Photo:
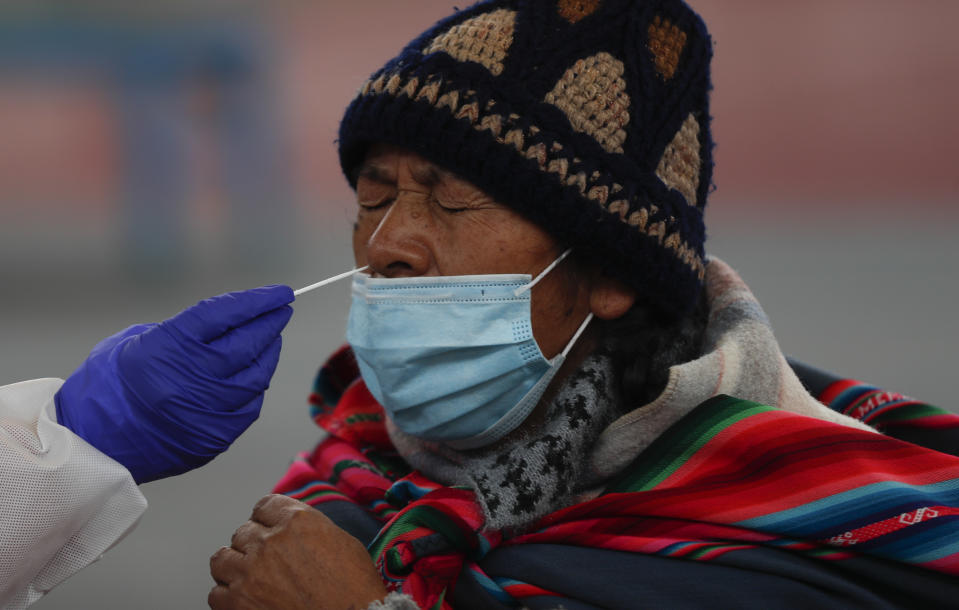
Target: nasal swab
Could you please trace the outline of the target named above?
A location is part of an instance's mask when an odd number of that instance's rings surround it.
[[[294,291],[293,293],[295,297],[326,285],[351,276],[367,269],[368,265],[348,271],[331,277],[310,285],[304,287]]]

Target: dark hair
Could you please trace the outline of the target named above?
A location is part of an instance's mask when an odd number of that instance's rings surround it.
[[[627,412],[654,401],[662,392],[668,381],[670,367],[701,357],[709,311],[704,288],[700,288],[694,305],[686,314],[679,316],[668,313],[641,298],[621,317],[610,320],[596,319],[598,345],[597,352],[610,358],[617,387],[619,402]],[[586,276],[598,272],[575,251],[569,258],[570,264],[561,267],[566,274],[568,290],[567,301],[574,302]]]
[[[600,351],[610,357],[613,368],[614,377],[618,382],[621,403],[626,411],[630,411],[654,400],[663,392],[668,381],[670,367],[698,358],[701,354],[708,317],[708,306],[702,290],[694,307],[687,315],[677,319],[639,301],[624,315],[615,320],[598,320]]]

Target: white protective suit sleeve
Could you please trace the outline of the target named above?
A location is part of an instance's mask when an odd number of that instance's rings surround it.
[[[58,379],[39,379],[0,387],[0,609],[24,609],[71,575],[96,560],[134,527],[146,508],[146,501],[126,469],[56,422],[54,396],[63,382]]]

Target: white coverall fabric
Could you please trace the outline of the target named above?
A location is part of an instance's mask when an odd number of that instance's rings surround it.
[[[126,469],[56,422],[54,396],[63,382],[58,379],[39,379],[0,387],[0,608],[11,610],[25,608],[68,577],[94,561],[132,530],[148,505]]]

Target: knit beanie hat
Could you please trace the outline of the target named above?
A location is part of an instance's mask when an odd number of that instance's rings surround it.
[[[703,21],[681,0],[493,0],[478,3],[437,23],[371,76],[348,108],[340,126],[339,153],[342,168],[355,189],[355,171],[372,142],[385,142],[411,150],[464,178],[549,232],[562,246],[636,290],[638,298],[676,316],[690,309],[700,294],[705,272],[703,211],[712,173],[708,102],[711,43]]]

